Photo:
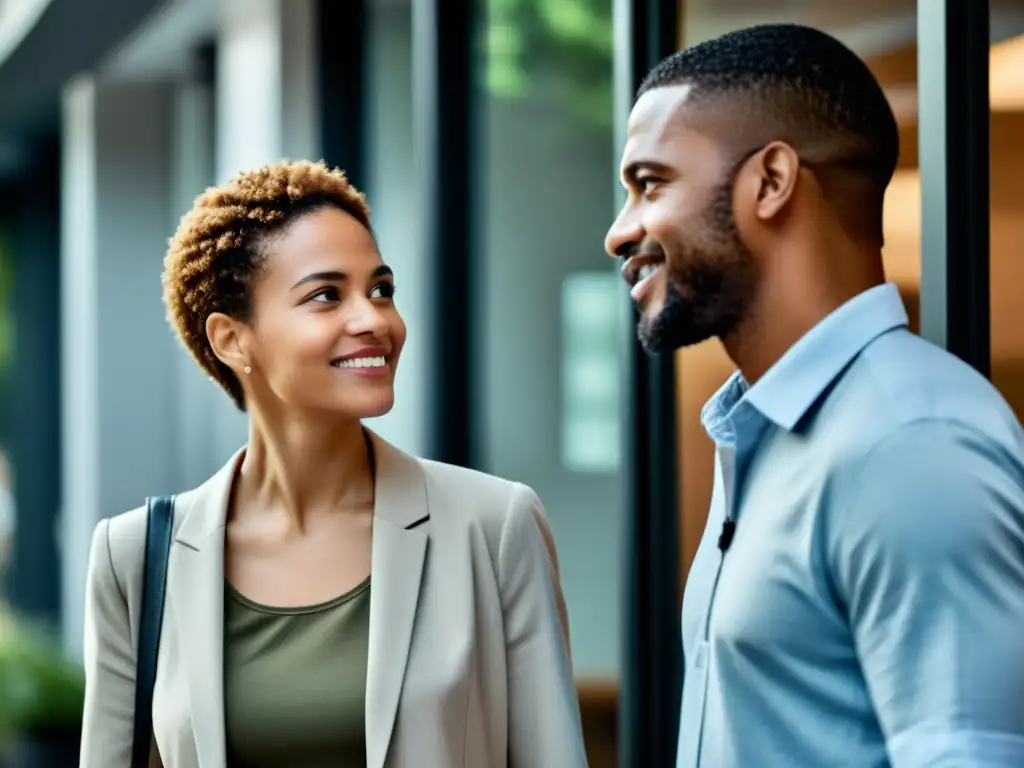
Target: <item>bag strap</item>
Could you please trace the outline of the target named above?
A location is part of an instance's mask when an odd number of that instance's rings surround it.
[[[147,768],[152,741],[152,711],[169,555],[173,536],[174,496],[147,498],[147,522],[143,579],[136,667],[136,681],[132,759],[131,768]]]

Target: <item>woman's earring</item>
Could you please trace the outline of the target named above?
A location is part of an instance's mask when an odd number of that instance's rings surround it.
[[[244,373],[247,375],[251,374],[252,370],[250,366],[249,365],[245,365],[243,369]]]

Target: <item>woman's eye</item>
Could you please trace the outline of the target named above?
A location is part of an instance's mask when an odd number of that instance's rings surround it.
[[[650,193],[656,184],[656,180],[647,176],[646,178],[638,179],[637,183],[640,190],[641,194],[646,195]]]
[[[339,301],[339,294],[336,288],[325,288],[318,291],[311,296],[309,300],[324,303],[329,303]]]
[[[375,299],[389,299],[394,297],[395,291],[395,286],[389,283],[380,283],[373,288],[370,294],[370,298]]]

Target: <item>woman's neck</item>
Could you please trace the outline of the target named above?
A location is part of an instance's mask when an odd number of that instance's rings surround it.
[[[326,424],[314,418],[301,423],[283,421],[274,424],[251,413],[248,445],[237,478],[233,517],[246,516],[246,510],[282,514],[301,531],[310,516],[364,508],[373,501],[373,479],[372,458],[361,423],[356,420]]]

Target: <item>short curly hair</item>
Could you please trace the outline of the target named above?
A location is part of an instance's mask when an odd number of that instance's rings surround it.
[[[219,312],[247,322],[252,312],[252,287],[264,261],[267,240],[304,215],[326,207],[335,207],[349,214],[372,232],[369,209],[364,196],[350,183],[342,170],[328,168],[324,162],[283,161],[254,170],[240,173],[221,186],[211,187],[198,196],[170,239],[164,262],[163,294],[169,320],[183,344],[209,376],[226,391],[241,411],[246,409],[243,390],[234,372],[216,357],[206,335],[206,321],[212,313]]]

